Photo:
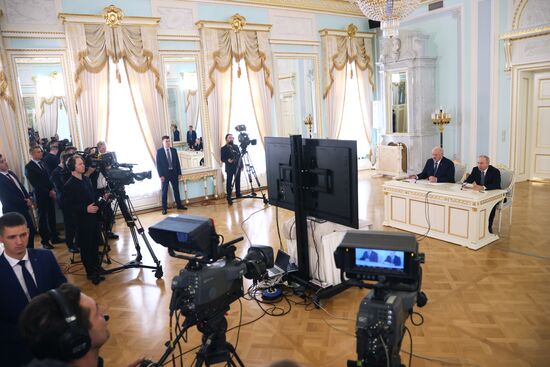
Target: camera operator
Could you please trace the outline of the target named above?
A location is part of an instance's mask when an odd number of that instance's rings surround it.
[[[81,292],[79,288],[71,284],[66,283],[57,288],[35,297],[23,311],[20,322],[21,332],[34,356],[38,359],[47,359],[64,362],[73,367],[103,367],[103,359],[99,356],[101,348],[111,336],[107,323],[108,317],[94,299]],[[127,367],[137,367],[143,359],[138,359]]]
[[[239,160],[240,154],[239,149],[234,143],[234,139],[233,135],[229,133],[225,137],[226,144],[221,149],[221,159],[225,164],[225,170],[227,175],[226,180],[226,189],[227,199],[228,205],[232,205],[232,189],[233,179],[235,179],[235,183],[236,197],[239,198],[242,196],[240,190],[240,173],[241,167],[237,167]]]
[[[107,180],[103,173],[94,168],[93,173],[89,176],[92,181],[93,186],[95,187],[99,196],[105,195],[108,191],[108,185]],[[105,212],[106,218],[106,222],[108,226],[107,231],[107,239],[117,239],[120,237],[112,231],[113,226],[115,221],[114,219],[115,215],[111,205],[108,205]],[[96,158],[101,158],[101,156],[108,154],[112,156],[114,162],[116,162],[116,153],[107,151],[107,145],[104,141],[100,141],[97,143],[97,147],[92,147],[89,154]],[[112,167],[109,166],[105,169],[109,169]]]
[[[90,178],[84,175],[86,169],[83,158],[78,155],[73,155],[68,160],[66,164],[72,176],[66,183],[63,189],[64,204],[74,219],[76,224],[76,240],[80,246],[81,256],[88,278],[92,283],[97,284],[106,278],[100,276],[100,268],[98,252],[98,246],[100,238],[97,214],[99,207],[95,204],[97,197],[96,191],[93,187]]]
[[[79,251],[74,242],[75,238],[76,230],[74,219],[69,209],[63,199],[63,190],[66,183],[71,178],[71,172],[66,167],[65,163],[69,154],[66,150],[61,155],[59,165],[51,172],[51,181],[53,182],[56,193],[56,198],[58,205],[62,212],[65,232],[65,242],[70,253],[78,253]]]

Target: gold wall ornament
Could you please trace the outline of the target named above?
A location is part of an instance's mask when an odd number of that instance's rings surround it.
[[[246,23],[246,18],[237,13],[230,18],[230,23],[232,28],[235,33],[240,32],[244,27]]]
[[[124,15],[121,9],[113,5],[104,8],[103,13],[104,18],[107,25],[112,28],[120,26],[121,23],[124,16]]]
[[[347,35],[348,39],[350,39],[354,38],[359,28],[352,23],[348,25],[347,30]]]

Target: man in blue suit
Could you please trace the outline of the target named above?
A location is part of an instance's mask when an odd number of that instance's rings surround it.
[[[27,222],[29,230],[28,248],[34,248],[34,243],[35,229],[29,210],[32,205],[32,201],[31,197],[24,186],[14,172],[10,170],[7,159],[0,154],[0,201],[2,204],[2,209],[3,213],[16,212],[24,216]]]
[[[174,198],[176,202],[177,209],[181,209],[186,210],[187,208],[181,203],[179,189],[179,184],[178,180],[182,173],[179,160],[176,149],[171,147],[170,137],[165,135],[162,138],[163,147],[157,150],[156,161],[158,174],[162,183],[162,213],[163,215],[167,214],[167,197],[169,184],[171,184],[174,195]]]
[[[186,140],[187,138],[187,143],[190,149],[193,149],[195,145],[197,137],[197,135],[195,131],[194,130],[192,125],[190,125],[188,130]]]
[[[431,182],[450,183],[454,183],[455,168],[453,162],[443,156],[443,149],[438,146],[432,149],[432,159],[428,159],[422,172],[417,175],[408,176],[409,178],[418,180],[427,179]]]
[[[23,342],[18,329],[18,321],[20,314],[32,298],[51,289],[55,288],[66,282],[65,278],[52,252],[47,250],[39,249],[27,249],[29,232],[25,218],[18,213],[8,213],[0,217],[0,240],[4,245],[4,251],[0,258],[0,319],[0,365],[14,367],[21,366],[29,362],[33,357]]]

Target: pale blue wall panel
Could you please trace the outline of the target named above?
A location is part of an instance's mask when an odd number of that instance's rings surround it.
[[[257,23],[268,24],[270,23],[268,9],[256,7],[230,5],[206,3],[198,3],[198,16],[199,20],[220,21],[228,21],[231,16],[237,13],[245,17],[248,23]]]
[[[491,106],[490,101],[491,79],[491,61],[490,57],[491,45],[491,0],[483,0],[478,2],[478,33],[477,90],[477,155],[489,155],[490,123],[490,112]]]
[[[110,5],[114,5],[121,9],[127,16],[152,16],[151,4],[151,0],[72,0],[62,0],[62,11],[66,13],[87,14],[100,14],[104,8]]]

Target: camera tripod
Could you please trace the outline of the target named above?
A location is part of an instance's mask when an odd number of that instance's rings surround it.
[[[237,162],[237,171],[233,180],[231,184],[231,192],[233,192],[236,180],[236,176],[241,174],[242,166],[246,172],[251,190],[250,194],[239,197],[236,199],[242,198],[263,199],[264,204],[268,204],[268,200],[265,194],[261,188],[261,184],[257,175],[256,171],[249,154],[246,146],[241,145],[241,153]],[[254,177],[258,190],[260,191],[261,197],[256,193],[253,182]]]
[[[119,209],[130,231],[137,253],[135,259],[118,267],[106,269],[103,274],[111,274],[125,269],[136,268],[143,268],[155,270],[155,278],[160,279],[163,275],[163,269],[148,240],[145,233],[144,228],[137,215],[130,199],[123,187],[110,191],[114,198],[115,205],[114,214]],[[102,211],[103,217],[101,234],[104,247],[100,259],[100,264],[104,263],[111,264],[111,259],[109,256],[110,247],[108,241],[109,216],[105,214],[112,201],[107,201]],[[142,257],[138,234],[140,234],[156,266],[141,264]]]
[[[208,366],[219,363],[225,363],[226,366],[235,367],[245,367],[243,362],[238,355],[234,346],[226,341],[227,323],[225,313],[230,310],[228,306],[226,308],[201,321],[190,321],[186,318],[184,324],[174,340],[167,343],[167,348],[158,362],[147,365],[154,366],[163,366],[178,344],[180,339],[185,335],[188,329],[195,325],[202,334],[202,344],[196,354],[195,367]]]

